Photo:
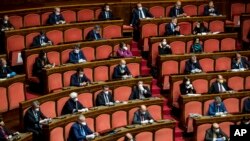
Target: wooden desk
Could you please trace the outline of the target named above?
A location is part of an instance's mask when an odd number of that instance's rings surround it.
[[[159,130],[162,129],[166,128],[168,129],[172,129],[173,134],[171,139],[168,135],[165,134],[165,136],[168,136],[168,139],[165,140],[169,141],[173,141],[175,140],[174,133],[176,122],[172,120],[165,120],[165,123],[164,121],[160,122],[156,122],[152,124],[144,125],[135,125],[135,128],[131,128],[123,127],[113,130],[117,133],[113,134],[110,134],[103,136],[98,137],[93,140],[94,141],[115,141],[123,137],[125,137],[126,133],[131,133],[136,139],[136,135],[140,134],[142,132],[150,132],[154,133],[153,137],[156,137],[155,133]],[[156,138],[152,139],[154,141],[155,139]]]
[[[82,114],[87,118],[87,121],[88,125],[92,130],[97,131],[97,127],[99,123],[97,123],[97,118],[101,116],[101,115],[110,116],[117,111],[125,111],[128,113],[129,113],[130,110],[138,107],[141,105],[145,105],[148,107],[150,107],[150,105],[157,105],[161,107],[161,112],[162,110],[163,99],[157,98],[152,98],[149,100],[134,100],[130,102],[127,104],[118,104],[114,106],[102,106],[98,107],[98,109],[88,111]],[[46,140],[50,140],[51,132],[59,128],[65,129],[66,126],[70,123],[77,121],[78,116],[82,113],[76,113],[78,114],[68,115],[64,116],[63,118],[59,118],[53,119],[51,123],[43,125],[43,130],[45,137]],[[127,122],[128,120],[130,125],[130,123],[133,117],[133,113],[130,114],[127,114]],[[66,139],[62,132],[60,137],[58,135],[58,138],[65,138]],[[88,121],[89,121],[92,120],[92,126]],[[113,119],[111,117],[110,119],[110,124]],[[111,129],[113,129],[115,128],[110,125]],[[149,112],[152,113],[153,115],[153,112]],[[107,122],[109,121],[104,121]]]
[[[33,133],[26,132],[28,133],[21,133],[18,135],[22,138],[18,139],[18,141],[32,141],[32,137],[33,139],[32,134]]]

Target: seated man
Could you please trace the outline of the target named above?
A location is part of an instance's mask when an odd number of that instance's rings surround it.
[[[43,136],[41,125],[42,124],[47,122],[51,120],[50,118],[46,118],[42,112],[40,110],[40,103],[38,101],[34,101],[32,104],[32,107],[27,110],[24,116],[24,127],[25,131],[34,133],[33,134],[33,140],[36,141],[44,141]]]
[[[199,61],[197,61],[197,59],[195,55],[193,55],[190,59],[186,61],[185,68],[184,72],[187,74],[194,73],[198,73],[202,72],[202,69],[199,63]]]
[[[222,115],[227,113],[227,112],[226,108],[224,104],[219,96],[217,96],[216,98],[215,96],[214,102],[210,103],[208,113],[208,115],[213,116],[217,116]]]
[[[175,5],[176,6],[173,6],[170,10],[169,16],[172,17],[186,17],[187,15],[188,14],[184,13],[184,11],[181,5],[181,1],[179,0],[178,0]]]
[[[81,86],[88,85],[86,84],[91,82],[90,79],[88,79],[81,68],[78,68],[76,73],[71,76],[70,82],[70,86]]]
[[[123,141],[136,141],[132,134],[131,133],[127,133],[125,136],[125,140]]]
[[[113,19],[113,14],[111,10],[110,11],[110,6],[107,4],[105,4],[102,11],[101,12],[98,18],[100,20],[106,20]]]
[[[0,58],[0,78],[10,78],[16,76],[16,73],[10,69],[11,68],[7,66],[7,63],[5,59],[4,58]]]
[[[71,127],[67,141],[87,141],[92,140],[97,136],[100,134],[96,132],[95,133],[92,131],[91,130],[86,123],[86,119],[84,115],[80,115],[78,118],[77,122],[74,123]]]
[[[133,56],[132,53],[128,48],[124,42],[123,42],[119,44],[119,48],[120,47],[117,51],[117,56],[125,58],[128,57],[132,57]]]
[[[146,86],[143,86],[143,81],[139,81],[137,85],[135,86],[134,87],[131,94],[129,98],[130,100],[137,99],[142,99],[147,98],[152,96],[150,89]]]
[[[241,112],[246,113],[250,113],[250,97],[248,97],[244,100],[243,105],[243,111]]]
[[[149,11],[147,8],[144,7],[143,8],[141,3],[137,3],[137,8],[133,10],[131,23],[130,26],[138,27],[139,25],[139,20],[142,19],[149,18],[153,18],[153,16]]]
[[[217,123],[213,123],[210,129],[206,130],[205,139],[205,141],[229,141],[229,137],[219,128],[219,124]]]
[[[209,87],[209,91],[208,93],[212,94],[221,93],[229,91],[233,90],[227,85],[227,84],[222,75],[218,75],[217,78],[216,82],[213,82],[210,88]]]
[[[249,68],[250,66],[250,64],[245,57],[242,57],[241,54],[237,53],[236,54],[236,59],[235,57],[232,61],[232,66],[231,64],[233,70],[234,69],[240,69],[245,70]]]
[[[147,110],[147,107],[145,105],[141,105],[140,108],[141,109],[139,109],[134,113],[133,124],[144,124],[153,123],[154,121],[154,120],[150,114]]]
[[[52,45],[52,43],[45,34],[44,32],[40,32],[40,34],[33,38],[33,43],[32,41],[31,47],[39,47],[43,46]]]
[[[114,104],[114,100],[112,95],[110,91],[109,93],[109,86],[105,85],[103,87],[103,91],[102,91],[97,95],[96,102],[96,106],[105,106],[112,105]]]
[[[158,49],[159,55],[173,54],[172,53],[171,46],[168,44],[166,39],[163,39],[161,43],[159,44]]]
[[[210,3],[208,5],[204,7],[204,16],[215,16],[219,15],[219,13],[217,9],[216,9],[212,0],[208,2]]]
[[[62,111],[61,115],[70,114],[78,112],[83,112],[88,111],[88,108],[85,108],[78,100],[78,94],[75,92],[73,92],[69,94],[70,98],[65,104],[62,110]]]
[[[14,136],[19,135],[19,132],[14,132],[5,127],[5,124],[2,118],[0,118],[0,140],[3,141],[12,141],[14,138]]]
[[[196,91],[191,83],[190,79],[188,77],[184,77],[183,81],[180,85],[180,91],[182,95],[191,94],[197,93],[196,92]]]
[[[102,39],[100,32],[101,32],[101,29],[99,25],[95,25],[93,30],[89,31],[86,37],[86,41],[87,40],[91,41],[98,40]]]
[[[82,51],[81,49],[80,51],[80,45],[79,45],[75,47],[74,50],[69,53],[69,63],[75,63],[73,64],[77,63],[81,63],[86,62],[86,60],[85,56]]]
[[[165,35],[167,36],[176,35],[180,35],[180,26],[178,26],[177,22],[177,18],[175,17],[173,17],[171,21],[171,23],[167,24],[166,23],[165,30]]]
[[[47,23],[50,25],[61,24],[65,24],[66,23],[64,18],[60,11],[60,8],[58,7],[56,8],[55,8],[53,13],[49,15],[49,17]]]
[[[132,77],[131,73],[127,66],[126,67],[126,62],[125,60],[121,60],[119,65],[118,65],[114,68],[113,77],[111,78],[116,79],[122,79],[120,78],[124,79]]]
[[[0,31],[4,31],[13,30],[14,28],[12,24],[10,23],[9,18],[7,15],[4,15],[4,17],[0,24]]]

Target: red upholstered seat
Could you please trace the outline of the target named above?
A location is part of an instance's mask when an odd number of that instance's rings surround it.
[[[82,36],[83,38],[82,30],[77,28],[71,28],[64,31],[64,42],[70,42],[79,41],[83,40]]]
[[[63,86],[66,87],[70,86],[71,76],[77,72],[74,70],[70,70],[72,71],[68,71],[64,73],[63,74]]]
[[[209,28],[211,32],[224,32],[224,23],[225,25],[224,21],[220,21],[216,20],[215,21],[211,21],[209,24]]]
[[[206,93],[208,92],[208,81],[205,79],[197,79],[192,82],[192,83],[194,87],[194,89],[197,91],[195,92],[199,94]]]
[[[245,89],[250,89],[250,76],[247,76],[245,79]]]
[[[19,29],[23,27],[23,18],[20,16],[9,16],[9,20],[12,25],[13,25],[15,29]]]
[[[26,48],[32,47],[31,46],[33,42],[34,37],[35,37],[40,34],[38,32],[34,32],[32,33],[31,33],[27,35],[26,34],[25,42]]]
[[[170,16],[170,11],[173,6],[167,6],[166,9],[166,15],[165,13],[166,17],[168,17]]]
[[[249,30],[250,30],[250,19],[248,20],[244,20],[242,24],[242,40],[245,42],[249,43],[250,42],[248,38],[247,38]]]
[[[250,13],[250,3],[248,3],[246,7],[246,13]]]
[[[153,141],[153,133],[152,132],[148,132],[144,131],[146,132],[141,132],[136,135],[135,138],[137,141]]]
[[[75,122],[71,122],[67,124],[64,129],[64,136],[65,140],[67,140],[69,135],[70,130],[72,126],[74,123]]]
[[[234,123],[232,122],[221,122],[223,123],[219,123],[219,125],[222,131],[228,136],[230,136],[230,125],[234,125]]]
[[[9,105],[9,110],[15,109],[19,107],[19,103],[25,101],[25,96],[24,87],[25,89],[24,83],[19,82],[15,82],[17,83],[14,83],[9,86],[7,92],[8,90],[7,97],[8,95]]]
[[[199,62],[203,71],[206,72],[213,72],[214,70],[214,60],[209,58],[202,58],[204,59],[200,59]]]
[[[100,14],[102,10],[103,9],[99,8],[95,10],[95,19],[98,19]]]
[[[104,81],[109,80],[109,77],[108,66],[99,66],[95,68],[94,71],[94,81]],[[100,73],[101,72],[103,73]]]
[[[224,100],[223,99],[223,103],[224,103],[228,113],[236,113],[240,112],[240,106],[239,108],[240,102],[238,98],[228,98]]]
[[[140,75],[141,74],[140,71],[140,63],[128,63],[127,66],[131,73],[133,77],[136,77]]]
[[[109,25],[103,28],[103,38],[105,39],[109,39],[113,38],[122,37],[122,27],[118,25]]]
[[[178,101],[180,94],[181,96],[180,88],[180,84],[183,82],[181,81],[177,81],[173,83],[173,85],[171,93],[171,99],[173,103],[179,102]],[[178,104],[177,105],[178,107]]]
[[[203,115],[208,115],[209,105],[213,102],[215,101],[212,99],[209,100],[205,101],[204,104],[203,111]]]
[[[48,31],[46,34],[47,37],[52,41],[54,45],[59,45],[57,44],[63,43],[63,32],[58,30],[50,30],[52,31]]]
[[[244,78],[242,77],[236,76],[234,76],[228,79],[228,86],[234,90],[238,91],[239,90],[244,90]]]
[[[184,59],[186,60],[182,60],[181,59],[180,64],[179,74],[184,74],[185,68],[186,63],[188,59]]]
[[[158,120],[162,119],[162,115],[163,115],[162,111],[162,107],[158,105],[150,105],[152,106],[148,106],[147,109],[153,118],[154,120]]]
[[[203,125],[199,125],[197,128],[197,135],[195,140],[198,141],[203,141],[205,138],[206,130],[210,128],[211,128],[211,124],[201,124]]]
[[[95,126],[96,130],[94,131],[99,132],[104,132],[106,129],[106,131],[110,129],[111,128],[111,124],[110,121],[111,121],[110,119],[110,115],[108,114],[102,114],[96,117],[96,122]]]
[[[132,92],[132,88],[128,86],[121,86],[119,87],[114,89],[114,100],[124,101],[128,101],[131,93]]]
[[[128,124],[127,117],[127,112],[125,111],[117,111],[113,113],[112,116],[112,121],[111,122],[112,128],[118,128],[116,127],[126,126]]]
[[[61,60],[62,64],[64,64],[68,63],[69,59],[69,54],[72,50],[73,52],[73,49],[65,49],[67,50],[63,50],[61,53]]]
[[[158,50],[159,42],[154,43],[152,44],[150,54],[151,52],[152,66],[153,66],[157,65],[156,64],[157,57],[159,54]]]
[[[47,13],[43,13],[41,16],[42,21],[42,25],[47,25],[47,22],[50,14],[52,14],[52,12],[45,12]]]
[[[188,35],[192,34],[192,30],[191,23],[189,22],[181,22],[178,24],[180,27],[180,33],[183,35]]]
[[[117,64],[110,66],[109,69],[110,73],[109,71],[109,76],[110,80],[112,80],[114,69],[118,64]]]
[[[236,48],[236,40],[232,38],[225,38],[221,40],[221,51],[234,51]]]
[[[187,123],[187,120],[186,120],[189,116],[190,113],[193,113],[202,114],[202,102],[196,101],[192,101],[187,103],[186,103],[184,107],[184,119]]]
[[[198,13],[197,8],[197,6],[195,5],[186,5],[182,7],[184,8],[183,9],[185,13],[189,16],[197,16],[197,11]]]
[[[94,11],[90,9],[83,9],[77,12],[77,21],[85,21],[94,20]]]
[[[86,122],[89,128],[93,131],[95,131],[94,124],[94,119],[92,118],[86,118]]]
[[[165,17],[165,11],[164,7],[160,6],[154,6],[149,9],[149,10],[152,15],[156,18]]]
[[[3,113],[8,111],[8,105],[7,92],[6,88],[2,87],[0,87],[0,98],[1,96],[0,101],[0,113]]]
[[[8,55],[9,53],[10,58],[11,66],[15,66],[19,64],[17,61],[18,55],[21,51],[22,50],[25,48],[24,40],[24,36],[20,35],[14,35],[7,38],[7,50],[6,48]]]
[[[64,137],[63,133],[64,135],[63,128],[61,127],[57,127],[53,129],[50,131],[50,141],[64,141]]]
[[[61,63],[60,58],[60,53],[56,51],[51,51],[47,53],[47,56],[50,62],[51,63],[55,63],[56,67],[57,66],[61,64],[60,61]]]
[[[163,23],[159,25],[159,36],[163,36],[165,33],[165,29],[166,23]]]
[[[48,86],[49,90],[48,88],[49,92],[50,92],[61,89],[63,87],[62,84],[62,74],[58,73],[55,73],[48,76]]]
[[[134,113],[140,108],[135,107],[137,108],[134,108],[130,110],[129,111],[129,123],[127,124],[132,124],[134,116]]]
[[[84,69],[84,74],[85,74],[87,78],[89,78],[92,83],[93,81],[93,69],[91,68],[84,68],[83,71]]]
[[[24,16],[24,27],[29,27],[40,26],[41,25],[40,16],[41,15],[37,14],[31,13],[32,14],[28,14]]]
[[[158,26],[156,24],[150,23],[148,24],[144,24],[142,27],[141,37],[143,40],[143,51],[149,51],[148,37],[153,36],[157,36],[158,34]]]
[[[231,68],[231,58],[227,57],[219,57],[221,58],[217,58],[215,62],[215,71],[224,71],[232,69]]]
[[[108,45],[100,45],[102,46],[98,46],[96,49],[96,59],[105,59],[109,58],[109,57],[112,52],[112,46]]]
[[[79,102],[83,105],[83,106],[88,108],[93,107],[93,94],[91,93],[82,93],[78,95]]]
[[[239,19],[241,14],[246,12],[246,10],[245,12],[246,8],[244,3],[234,3],[232,4],[231,5],[231,18],[233,21],[234,25],[238,25],[238,23],[240,19]]]
[[[84,32],[84,40],[86,40],[87,34],[95,27],[88,27],[83,30]]]
[[[91,61],[95,60],[95,49],[92,47],[84,47],[80,49],[83,51],[85,58],[86,56],[87,61]]]
[[[26,60],[27,60],[26,63],[26,64],[25,68],[28,79],[32,77],[33,65],[35,62],[35,60],[38,56],[38,54],[33,54],[29,56],[28,56]]]
[[[160,129],[155,132],[154,141],[174,141],[174,135],[173,137],[174,133],[174,130],[170,128],[164,128]]]
[[[209,39],[205,41],[204,42],[204,52],[214,52],[219,51],[219,45],[220,47],[219,42],[219,40],[215,39]]]
[[[57,111],[57,116],[61,116],[61,113],[64,106],[66,102],[69,98],[70,97],[62,97],[64,98],[59,98],[61,99],[57,100],[56,106],[57,105],[56,107]]]
[[[171,42],[170,44],[172,51],[173,54],[184,54],[185,52],[186,46],[185,42],[181,41],[173,41],[175,42]]]
[[[64,10],[66,11],[62,11],[61,13],[64,18],[64,19],[66,22],[67,23],[75,22],[76,20],[76,12],[71,10]]]
[[[200,16],[204,15],[204,6],[205,8],[206,4],[201,4],[203,5],[199,5],[198,10],[198,15]]]
[[[162,63],[162,71],[161,76],[164,76],[163,85],[164,85],[164,89],[169,89],[170,86],[169,81],[169,75],[174,74],[178,74],[179,70],[178,63],[177,61],[173,61],[169,60],[171,61],[166,61]],[[172,67],[166,67],[168,66],[174,66]]]
[[[41,104],[40,107],[41,112],[47,117],[53,118],[57,116],[56,113],[56,105],[55,101],[48,101],[46,102]]]

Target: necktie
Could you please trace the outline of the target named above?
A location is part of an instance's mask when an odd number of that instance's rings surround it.
[[[85,127],[81,126],[81,132],[82,136],[86,136],[86,134],[84,130],[84,128]]]
[[[33,112],[34,116],[37,122],[38,121],[39,121],[38,117],[37,112]]]
[[[76,100],[75,104],[76,102],[75,106],[77,107],[75,108],[77,112],[78,110],[78,104]]]
[[[109,17],[109,13],[107,12],[105,12],[107,20]]]
[[[94,36],[97,41],[98,38],[96,34],[95,32],[94,35]]]
[[[176,16],[179,15],[179,9],[176,9]]]
[[[220,112],[219,106],[217,106],[217,112]]]
[[[105,103],[109,103],[109,99],[107,94],[104,94],[105,102]]]
[[[144,121],[144,117],[145,116],[141,115],[141,121]]]
[[[239,69],[243,68],[242,62],[240,62],[239,65]]]
[[[219,92],[223,92],[223,89],[222,84],[219,84]]]
[[[140,9],[139,11],[139,17],[141,20],[142,17],[142,13]]]

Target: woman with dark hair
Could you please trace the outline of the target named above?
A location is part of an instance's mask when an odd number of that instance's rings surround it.
[[[193,34],[198,34],[210,32],[210,30],[206,27],[205,26],[203,22],[202,21],[198,21],[194,29],[193,30]]]
[[[182,95],[185,95],[191,93],[196,93],[196,91],[193,87],[193,85],[191,83],[190,79],[188,77],[184,77],[183,81],[180,85],[180,91]]]
[[[50,68],[55,66],[55,64],[51,64],[48,59],[47,57],[47,53],[43,51],[40,51],[39,56],[37,57],[33,66],[33,74],[34,76],[38,76],[38,78],[41,74],[43,68]]]
[[[132,57],[133,56],[131,52],[128,48],[124,42],[123,42],[119,44],[119,49],[117,51],[117,56],[125,58],[128,57]]]
[[[192,46],[191,44],[190,52],[193,53],[202,53],[203,51],[203,47],[201,43],[200,44],[200,40],[197,36],[196,38],[194,38]]]
[[[163,39],[161,43],[159,44],[158,49],[159,55],[173,54],[172,53],[171,46],[168,44],[166,39]]]

